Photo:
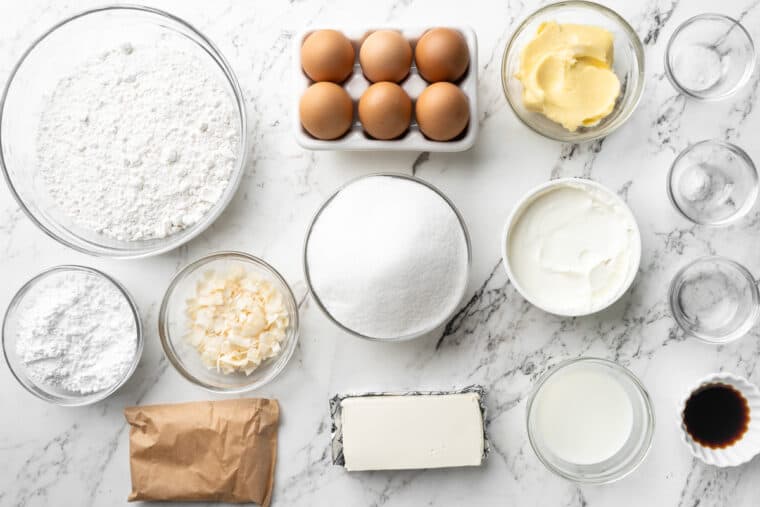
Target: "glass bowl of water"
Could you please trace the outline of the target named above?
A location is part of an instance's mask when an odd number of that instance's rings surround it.
[[[745,335],[756,323],[760,314],[760,293],[752,275],[744,266],[727,258],[715,256],[708,256],[696,260],[683,267],[675,276],[670,286],[669,297],[671,312],[676,322],[687,335],[693,336],[707,343],[722,344],[733,341]]]

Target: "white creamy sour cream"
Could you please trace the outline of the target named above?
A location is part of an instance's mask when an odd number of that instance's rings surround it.
[[[606,189],[576,179],[550,186],[536,193],[517,213],[508,233],[506,252],[510,278],[528,300],[547,311],[562,315],[583,315],[600,310],[612,303],[625,291],[635,275],[640,257],[640,238],[634,218],[622,200]]]

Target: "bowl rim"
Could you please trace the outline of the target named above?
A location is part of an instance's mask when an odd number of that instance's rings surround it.
[[[5,311],[0,332],[4,359],[12,375],[23,388],[39,399],[49,403],[64,407],[75,407],[91,405],[104,400],[109,397],[124,385],[133,375],[141,359],[144,347],[144,330],[137,305],[130,293],[119,281],[102,271],[88,266],[71,264],[53,266],[43,270],[24,283],[15,293]],[[21,378],[21,374],[15,370],[9,357],[7,338],[7,326],[12,314],[17,308],[22,299],[33,286],[48,276],[58,272],[71,272],[78,271],[88,273],[108,281],[123,295],[133,315],[136,328],[136,350],[130,367],[119,381],[112,386],[101,391],[70,400],[66,400],[50,397],[44,397],[27,385]],[[29,383],[36,384],[30,380]]]
[[[173,250],[197,237],[215,222],[228,206],[239,188],[247,163],[248,153],[247,114],[244,96],[238,80],[229,63],[215,44],[194,26],[183,19],[163,10],[138,4],[111,4],[85,10],[65,18],[46,30],[31,43],[13,66],[0,96],[0,168],[11,194],[25,215],[45,234],[59,243],[76,251],[96,257],[119,259],[131,259],[144,258],[161,254]],[[238,163],[228,184],[229,195],[223,205],[211,209],[205,216],[203,222],[196,222],[197,228],[193,229],[184,237],[153,248],[133,251],[124,251],[105,246],[88,248],[58,234],[46,226],[27,206],[14,185],[3,154],[3,132],[2,127],[8,95],[18,73],[30,54],[50,35],[69,23],[93,14],[110,11],[120,11],[145,13],[166,19],[190,31],[208,47],[205,51],[220,69],[233,93],[239,119],[240,137]],[[92,241],[77,237],[86,245],[91,245]]]
[[[668,291],[668,303],[670,312],[678,327],[687,336],[693,337],[705,343],[713,345],[725,345],[743,338],[757,323],[760,318],[760,290],[751,272],[742,264],[727,257],[718,255],[707,255],[695,259],[680,268],[672,278]],[[701,263],[709,261],[723,263],[738,271],[749,282],[753,303],[752,315],[724,340],[716,340],[703,333],[692,330],[686,330],[678,316],[680,312],[676,312],[677,286],[686,271]]]
[[[730,225],[739,221],[747,216],[756,203],[760,189],[760,181],[757,168],[752,159],[745,150],[733,143],[719,139],[705,139],[692,144],[683,149],[676,157],[670,166],[667,174],[666,187],[668,197],[672,205],[680,215],[693,223],[709,227],[721,227]],[[677,202],[673,188],[673,180],[675,169],[683,159],[686,156],[696,149],[710,145],[716,146],[729,151],[740,158],[752,175],[753,183],[752,191],[741,208],[728,217],[717,221],[711,221],[699,220],[688,215]]]
[[[398,172],[376,172],[353,178],[342,184],[328,196],[326,200],[321,204],[309,223],[302,247],[302,265],[306,284],[309,293],[322,313],[334,324],[342,330],[355,337],[377,342],[402,342],[411,340],[425,335],[445,324],[458,312],[467,293],[472,262],[472,250],[470,236],[464,218],[451,199],[446,196],[442,191],[430,183],[416,176]],[[390,338],[380,338],[362,334],[348,327],[332,316],[317,294],[312,285],[308,263],[308,245],[314,226],[322,213],[341,191],[349,186],[362,180],[376,177],[388,177],[406,180],[422,185],[441,197],[454,213],[459,223],[465,239],[467,256],[465,279],[461,292],[453,311],[439,322],[420,332],[408,334]]]
[[[635,30],[622,16],[612,9],[604,5],[586,0],[563,0],[542,6],[524,18],[513,32],[503,52],[501,66],[501,80],[503,93],[514,114],[522,124],[534,132],[544,137],[555,141],[571,143],[586,143],[595,141],[611,134],[627,122],[636,110],[643,96],[643,92],[646,85],[646,57],[643,44]],[[580,133],[572,133],[567,139],[553,135],[531,124],[519,113],[508,87],[507,61],[509,56],[516,50],[515,46],[517,36],[523,32],[529,23],[548,11],[558,10],[565,7],[576,7],[593,10],[606,15],[617,22],[627,34],[632,42],[636,60],[639,65],[637,88],[633,91],[634,99],[629,108],[623,111],[615,123],[597,131],[591,130],[586,130]]]
[[[260,258],[242,251],[228,250],[222,250],[210,253],[191,262],[175,273],[164,293],[160,306],[157,325],[161,344],[165,356],[180,375],[193,384],[213,393],[230,394],[242,393],[258,389],[274,381],[287,367],[296,349],[300,336],[299,305],[289,284],[276,268],[267,262]],[[206,383],[191,373],[178,358],[171,343],[171,336],[167,316],[169,303],[177,286],[188,274],[205,265],[218,260],[235,260],[254,265],[266,271],[276,279],[285,289],[282,295],[293,303],[294,313],[289,315],[289,333],[293,336],[288,345],[275,359],[283,358],[282,366],[260,380],[237,387],[220,387]]]
[[[510,282],[521,296],[534,306],[547,313],[564,317],[582,317],[592,315],[608,308],[617,302],[632,286],[638,274],[641,262],[642,250],[641,232],[636,218],[627,202],[609,188],[593,180],[579,177],[565,177],[544,182],[530,189],[521,196],[509,214],[502,232],[500,249],[504,267]],[[566,186],[567,185],[577,185],[589,187],[599,190],[623,207],[634,226],[635,236],[636,241],[634,247],[635,260],[630,267],[628,277],[615,296],[601,306],[580,312],[561,312],[548,308],[537,302],[527,293],[516,279],[512,271],[508,253],[508,247],[511,231],[514,225],[519,219],[527,206],[531,201],[542,193],[554,187]]]
[[[529,443],[539,461],[550,471],[564,478],[578,483],[593,484],[607,484],[619,481],[634,472],[646,459],[652,447],[654,434],[656,427],[656,418],[653,404],[650,395],[640,379],[626,367],[612,360],[591,356],[579,357],[566,359],[551,367],[541,376],[529,393],[526,404],[525,419],[526,428]],[[565,472],[561,470],[548,461],[538,449],[530,424],[531,418],[531,410],[537,394],[546,382],[555,374],[567,367],[583,362],[594,363],[608,367],[622,374],[630,380],[640,395],[646,409],[647,429],[645,433],[645,442],[639,451],[640,457],[626,470],[621,473],[607,477],[603,476],[592,478],[581,478]]]
[[[740,21],[732,17],[719,13],[709,12],[695,15],[682,22],[670,36],[663,55],[665,73],[672,86],[680,93],[695,99],[709,102],[721,100],[729,97],[737,92],[746,85],[754,71],[757,57],[754,42],[751,35]],[[672,45],[683,30],[687,28],[696,21],[709,20],[727,22],[734,27],[738,27],[748,43],[751,51],[751,56],[742,76],[733,87],[720,94],[713,95],[696,92],[682,85],[673,72],[670,60]]]

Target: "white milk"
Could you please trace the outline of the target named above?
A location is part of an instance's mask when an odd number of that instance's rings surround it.
[[[534,401],[535,419],[538,436],[555,455],[565,461],[580,465],[599,463],[611,457],[621,449],[630,435],[633,424],[633,409],[629,396],[616,378],[600,370],[595,365],[581,363],[559,371],[548,379],[537,394]]]

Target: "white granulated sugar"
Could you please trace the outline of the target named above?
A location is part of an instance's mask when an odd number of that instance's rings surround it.
[[[440,196],[422,184],[405,179],[383,176],[360,179],[341,190],[322,212],[313,226],[307,249],[307,261],[312,288],[330,315],[348,328],[366,336],[388,339],[417,334],[425,331],[446,319],[456,308],[467,282],[468,256],[465,234],[456,214]]]
[[[25,365],[28,377],[37,384],[81,394],[93,393],[111,387],[120,381],[130,368],[137,350],[137,330],[133,313],[125,296],[108,280],[84,271],[52,273],[31,289],[19,307],[16,352]]]
[[[38,161],[43,180],[52,198],[66,215],[79,227],[119,240],[134,241],[162,238],[180,231],[198,222],[222,196],[227,187],[237,160],[240,137],[235,106],[222,81],[197,57],[159,43],[151,46],[123,45],[94,57],[58,83],[42,111],[37,142]]]

